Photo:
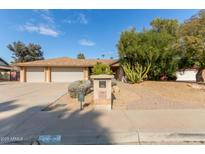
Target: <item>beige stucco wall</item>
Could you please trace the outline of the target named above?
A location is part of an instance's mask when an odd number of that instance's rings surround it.
[[[45,67],[45,82],[51,82],[51,68],[49,67]]]
[[[26,68],[24,67],[20,67],[20,82],[26,82]]]
[[[88,80],[89,79],[89,75],[88,68],[87,67],[83,69],[84,73],[84,80]]]

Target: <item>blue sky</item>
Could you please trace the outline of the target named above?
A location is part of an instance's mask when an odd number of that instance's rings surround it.
[[[8,44],[18,40],[28,44],[29,42],[40,44],[44,53],[44,58],[50,58],[66,56],[75,58],[78,52],[83,52],[87,58],[101,58],[101,54],[105,54],[105,58],[117,57],[117,53],[116,44],[122,31],[134,26],[139,31],[145,28],[149,28],[149,23],[156,17],[177,19],[182,22],[198,12],[198,10],[0,10],[0,57],[9,62],[12,60],[11,53],[6,47]]]

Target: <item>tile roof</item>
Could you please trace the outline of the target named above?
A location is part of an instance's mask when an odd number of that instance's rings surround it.
[[[18,66],[58,66],[56,67],[60,66],[75,67],[88,67],[92,66],[98,62],[101,62],[109,65],[113,65],[112,64],[117,62],[117,60],[107,59],[75,59],[66,57],[62,57],[60,58],[56,58],[43,60],[33,61],[31,62],[17,63],[13,65]]]
[[[9,66],[0,66],[0,70],[12,70],[13,68]]]

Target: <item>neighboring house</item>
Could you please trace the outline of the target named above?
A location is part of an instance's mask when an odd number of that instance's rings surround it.
[[[11,68],[7,62],[1,58],[0,59],[0,71],[5,71],[3,70],[7,71],[5,70],[10,70]]]
[[[9,80],[10,80],[10,73],[9,73],[12,69],[6,61],[1,58],[0,59],[0,81]]]
[[[2,81],[3,79],[3,81],[7,80],[5,81],[12,80],[10,81],[17,80],[19,79],[19,74],[18,69],[9,65],[6,61],[1,58],[0,59],[0,80]]]
[[[176,77],[177,77],[176,81],[192,81],[196,82],[197,76],[197,74],[198,70],[196,69],[180,69],[182,70],[178,70],[176,73]]]
[[[88,80],[90,76],[91,72],[91,68],[98,62],[104,63],[110,65],[112,70],[116,72],[119,67],[119,65],[116,60],[106,59],[74,59],[66,57],[61,57],[63,58],[58,58],[43,60],[34,61],[30,62],[20,63],[14,65],[20,67],[20,81],[23,82],[72,82],[78,80]]]

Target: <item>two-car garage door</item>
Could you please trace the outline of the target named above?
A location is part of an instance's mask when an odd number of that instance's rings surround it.
[[[71,68],[61,67],[57,67],[55,68],[51,68],[51,82],[72,82],[78,80],[83,80],[84,78],[83,68]],[[45,76],[44,67],[29,67],[31,68],[27,68],[26,74],[26,78],[27,82],[45,82]]]
[[[54,82],[72,82],[78,80],[83,80],[84,77],[83,68],[52,68],[51,71],[51,81]]]

